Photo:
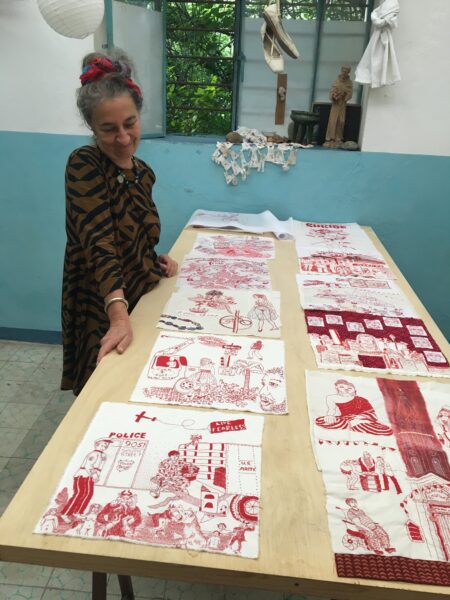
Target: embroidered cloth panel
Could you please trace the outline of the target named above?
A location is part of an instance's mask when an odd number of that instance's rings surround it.
[[[278,239],[285,240],[293,240],[293,221],[291,217],[285,221],[280,221],[268,210],[256,214],[248,213],[231,212],[211,211],[203,209],[197,209],[192,215],[184,227],[201,227],[219,229],[234,229],[252,233],[273,233]]]
[[[299,269],[301,273],[306,273],[326,275],[326,274],[355,277],[359,276],[380,279],[397,279],[381,256],[375,257],[368,255],[350,253],[331,250],[332,251],[319,251],[309,248],[303,248],[298,251],[299,265]]]
[[[369,371],[381,371],[407,375],[422,375],[442,377],[450,377],[450,369],[448,361],[420,318],[394,317],[345,311],[340,312],[315,310],[304,310],[309,338],[315,354],[317,365],[323,368]]]
[[[211,235],[198,235],[193,248],[187,257],[190,258],[202,257],[236,258],[259,259],[275,259],[275,247],[273,239],[268,237],[256,236],[220,235],[221,234]]]
[[[403,316],[410,317],[418,317],[417,313],[402,291],[393,280],[383,279],[374,279],[359,277],[344,277],[332,275],[325,275],[297,274],[297,283],[302,307],[308,309],[351,311],[395,317]]]
[[[239,414],[227,415],[202,411],[191,411],[103,402],[69,463],[48,506],[35,528],[34,533],[107,540],[119,540],[136,543],[222,553],[254,558],[258,557],[260,484],[261,476],[261,443],[264,421],[262,417]]]
[[[262,289],[271,290],[270,276],[267,262],[253,259],[194,258],[185,258],[181,265],[177,281],[178,287],[229,289]]]
[[[172,334],[160,333],[130,399],[137,402],[198,406],[206,408],[217,408],[277,414],[288,412],[285,384],[284,367],[284,342],[280,340],[262,340],[257,338],[217,336],[200,334],[192,335],[182,333]]]
[[[311,439],[317,463],[322,472],[326,493],[329,530],[339,576],[404,581],[450,586],[450,384],[365,377],[346,377],[339,373],[306,372],[308,406],[311,428]]]
[[[255,291],[226,291],[211,289],[197,289],[190,292],[184,290],[173,293],[165,307],[157,325],[160,328],[175,331],[198,331],[217,334],[250,335],[260,337],[266,337],[279,338],[281,325],[280,312],[280,293],[276,291],[263,293]]]
[[[360,254],[383,258],[370,239],[361,227],[356,223],[321,223],[294,221],[294,227],[297,252],[299,256],[303,256],[305,248],[312,252],[327,252],[331,251],[340,252],[345,252],[351,254]]]

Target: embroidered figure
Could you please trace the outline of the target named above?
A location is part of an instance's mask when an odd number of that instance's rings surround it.
[[[348,507],[344,521],[348,525],[347,532],[342,541],[345,547],[352,550],[362,547],[379,555],[394,553],[397,549],[390,545],[390,538],[386,531],[380,524],[375,522],[359,507],[356,499],[346,497],[345,501]]]
[[[168,454],[168,458],[162,461],[159,465],[157,474],[150,479],[150,493],[154,498],[158,498],[162,491],[168,491],[177,495],[185,494],[191,482],[196,479],[199,468],[180,459],[180,453],[176,450],[171,450]]]
[[[142,516],[140,508],[136,505],[137,497],[131,490],[122,490],[113,501],[107,503],[99,513],[96,520],[99,535],[103,537],[133,537],[135,529],[139,526],[142,521]]]
[[[390,483],[392,483],[398,495],[402,492],[397,479],[394,474],[391,467],[382,456],[377,456],[375,460],[367,450],[357,459],[352,459],[343,461],[340,466],[341,472],[347,476],[347,488],[350,490],[356,490],[360,489],[365,492],[373,492],[378,493],[390,490]]]
[[[61,519],[67,523],[70,523],[75,515],[84,513],[94,493],[94,485],[99,481],[101,472],[106,460],[106,451],[113,442],[111,439],[100,439],[95,442],[95,449],[88,453],[74,476],[73,483],[73,493],[61,511]]]
[[[248,318],[252,319],[256,318],[258,322],[258,332],[262,332],[266,321],[269,324],[272,330],[278,329],[275,320],[278,316],[278,315],[274,307],[268,299],[266,295],[262,294],[253,294],[254,302],[254,306],[248,314]]]
[[[368,400],[357,395],[355,387],[352,383],[346,380],[340,379],[335,382],[336,394],[330,395],[326,397],[327,409],[327,414],[322,417],[318,417],[315,422],[319,426],[328,429],[349,429],[353,431],[368,433],[372,435],[379,435],[388,436],[392,435],[392,429],[388,426],[383,424],[378,421],[375,411]]]

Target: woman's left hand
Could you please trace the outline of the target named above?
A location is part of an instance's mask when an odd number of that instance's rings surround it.
[[[178,263],[174,260],[167,254],[162,254],[158,256],[158,261],[163,273],[167,277],[174,277],[177,273],[178,267]]]

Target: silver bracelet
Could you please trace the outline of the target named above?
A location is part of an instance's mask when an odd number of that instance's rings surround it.
[[[127,300],[123,297],[114,297],[109,299],[109,300],[105,302],[104,310],[106,314],[108,314],[108,310],[111,304],[115,303],[116,302],[121,302],[126,305],[127,312],[128,310],[129,304]]]

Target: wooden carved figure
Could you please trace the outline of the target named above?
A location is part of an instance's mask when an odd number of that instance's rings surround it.
[[[351,99],[353,91],[353,85],[350,76],[351,67],[347,65],[343,65],[337,78],[333,83],[330,93],[331,107],[326,134],[324,147],[337,148],[341,147],[343,143],[343,135],[346,113],[346,104]]]

